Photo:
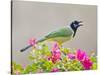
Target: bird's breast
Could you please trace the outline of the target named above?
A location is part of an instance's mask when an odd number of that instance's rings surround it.
[[[73,37],[69,36],[71,37],[58,37],[49,39],[49,41],[55,41],[62,44],[63,43],[68,41]]]

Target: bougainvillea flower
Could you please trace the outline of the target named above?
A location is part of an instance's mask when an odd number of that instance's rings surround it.
[[[58,59],[54,56],[52,56],[51,59],[54,64],[56,63]]]
[[[86,68],[86,70],[90,69],[93,63],[86,54],[85,52],[79,49],[80,50],[77,50],[76,56],[77,58],[82,64],[85,70]]]
[[[59,72],[59,69],[57,68],[53,68],[51,72]]]
[[[56,51],[52,51],[52,55],[56,57],[57,59],[61,59],[60,58],[61,55],[60,50],[54,50]]]
[[[58,50],[59,48],[57,41],[56,43],[55,41],[52,47],[52,51]]]
[[[67,55],[69,59],[75,59],[75,54],[71,54],[71,53]]]
[[[20,75],[20,72],[18,71],[16,71],[16,75]]]
[[[50,57],[46,58],[49,60],[52,58]]]
[[[82,61],[84,58],[85,57],[87,56],[85,52],[79,49],[78,49],[76,53],[76,58],[80,61]]]
[[[51,59],[53,63],[56,63],[59,59],[60,61],[61,55],[60,53],[59,53],[53,53]]]
[[[25,68],[26,68],[26,64],[22,64],[22,67]]]
[[[89,58],[90,57],[85,57],[83,61],[81,61],[82,64],[85,70],[87,70],[91,69],[91,67],[93,63]]]
[[[52,55],[51,59],[54,64],[57,60],[60,60],[61,56],[60,48],[59,47],[57,43],[54,43],[53,46],[52,51]]]
[[[32,38],[28,41],[29,45],[35,46],[36,42],[36,39],[34,38]]]

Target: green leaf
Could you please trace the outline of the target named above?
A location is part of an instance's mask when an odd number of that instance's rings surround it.
[[[97,63],[93,63],[92,68],[94,70],[98,69],[97,68]]]
[[[34,57],[30,54],[29,57],[30,60],[34,60],[36,58]]]
[[[29,65],[23,70],[22,74],[27,74],[31,72],[32,71],[32,67]]]
[[[93,62],[97,62],[97,58],[95,56],[90,58],[92,61]]]

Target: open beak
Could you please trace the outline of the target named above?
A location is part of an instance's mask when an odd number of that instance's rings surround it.
[[[79,26],[83,26],[82,22],[83,24],[83,21],[79,21],[80,25],[79,23]]]
[[[83,24],[80,24],[80,26],[83,26]]]
[[[83,23],[83,21],[79,21],[79,23]]]

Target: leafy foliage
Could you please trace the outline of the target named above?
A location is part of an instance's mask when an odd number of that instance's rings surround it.
[[[12,65],[13,72],[12,70],[13,74],[16,74],[18,72],[21,74],[37,73],[50,72],[56,72],[60,71],[58,72],[69,71],[76,71],[85,70],[84,65],[83,66],[82,62],[84,60],[80,61],[76,58],[76,55],[75,58],[73,59],[69,58],[68,55],[70,54],[74,54],[75,56],[77,51],[78,50],[73,50],[68,48],[64,48],[60,47],[60,54],[61,52],[60,56],[61,58],[59,59],[58,57],[55,62],[55,64],[52,60],[53,53],[52,49],[48,49],[50,48],[45,44],[41,44],[37,47],[34,47],[30,53],[29,56],[30,62],[32,62],[32,64],[30,64],[25,67],[24,67],[20,64],[16,64],[14,61]],[[90,55],[89,57],[89,61],[91,61],[93,63],[91,67],[90,65],[91,68],[88,70],[93,70],[97,69],[97,60],[96,56],[94,56]]]

